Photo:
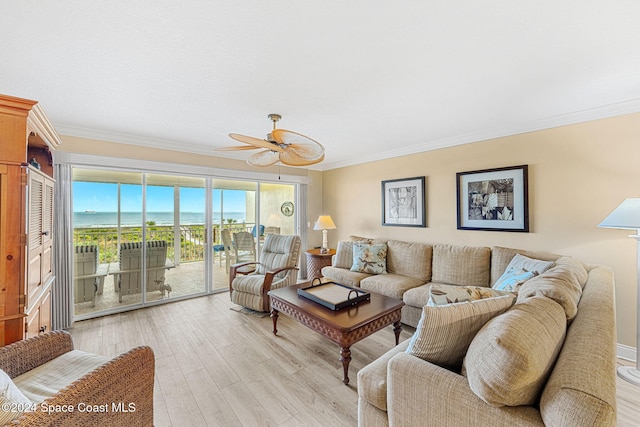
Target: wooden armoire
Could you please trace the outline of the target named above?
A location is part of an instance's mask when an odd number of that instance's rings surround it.
[[[53,218],[54,189],[53,172],[53,151],[62,142],[36,101],[0,95],[0,346],[33,336],[51,329],[51,292],[56,283],[53,271],[53,244],[55,236]]]

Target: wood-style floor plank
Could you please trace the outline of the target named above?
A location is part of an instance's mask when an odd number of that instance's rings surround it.
[[[349,370],[350,385],[342,384],[342,365],[339,359],[339,348],[328,340],[285,315],[279,316],[277,337],[272,334],[272,319],[239,313],[233,310],[227,292],[74,323],[71,331],[77,349],[112,357],[140,344],[153,347],[156,359],[156,377],[154,391],[154,421],[156,427],[207,426],[357,426],[357,372],[392,347],[395,341],[391,326],[351,346],[352,358]],[[618,426],[636,426],[640,417],[640,389],[618,378]],[[414,328],[403,327],[400,341],[410,338]],[[620,359],[618,364],[630,364]]]

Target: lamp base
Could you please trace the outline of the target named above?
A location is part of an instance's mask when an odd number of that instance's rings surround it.
[[[617,370],[618,376],[626,381],[638,386],[640,386],[640,371],[634,367],[630,366],[620,366]]]

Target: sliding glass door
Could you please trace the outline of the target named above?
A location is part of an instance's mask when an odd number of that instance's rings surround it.
[[[73,202],[73,271],[74,314],[77,320],[186,297],[227,290],[229,269],[232,263],[257,260],[266,236],[270,234],[296,234],[296,185],[245,180],[224,179],[174,174],[74,167],[72,188]]]

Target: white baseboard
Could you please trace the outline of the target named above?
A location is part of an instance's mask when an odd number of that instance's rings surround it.
[[[636,362],[637,358],[637,352],[636,348],[620,344],[617,344],[617,355],[619,358],[627,360],[632,362]]]

